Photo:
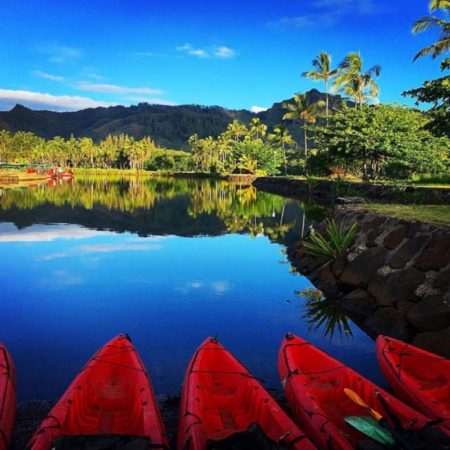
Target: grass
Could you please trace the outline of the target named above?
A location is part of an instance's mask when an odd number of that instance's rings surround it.
[[[450,205],[412,205],[390,204],[369,204],[364,206],[364,209],[394,217],[431,223],[450,225]]]

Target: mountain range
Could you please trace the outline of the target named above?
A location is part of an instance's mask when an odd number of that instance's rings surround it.
[[[150,135],[160,147],[187,150],[187,139],[196,132],[201,138],[209,136],[218,137],[235,118],[246,125],[253,117],[258,117],[271,129],[276,125],[281,123],[286,110],[282,104],[293,100],[288,99],[281,102],[275,103],[267,110],[256,114],[246,110],[232,110],[217,106],[183,105],[178,106],[152,105],[144,103],[133,106],[118,106],[93,108],[70,112],[58,112],[43,110],[33,110],[18,104],[9,111],[0,111],[0,129],[5,129],[12,133],[19,131],[28,131],[47,139],[57,136],[69,138],[72,133],[75,137],[90,137],[96,142],[111,134],[115,135],[123,133],[139,139]],[[302,139],[302,131],[298,124],[288,120],[286,125],[296,141],[301,145]],[[324,99],[326,95],[314,89],[306,93],[311,103]],[[339,96],[330,96],[330,105],[341,98]]]

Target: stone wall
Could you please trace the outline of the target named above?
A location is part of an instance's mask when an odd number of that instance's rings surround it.
[[[348,226],[357,223],[358,231],[354,241],[345,255],[330,263],[323,258],[308,255],[300,242],[290,247],[288,253],[290,260],[304,274],[329,298],[334,299],[358,325],[373,337],[382,334],[400,339],[450,358],[450,228],[448,227],[396,219],[364,211],[358,206],[340,206],[332,213],[335,220]],[[325,226],[323,222],[316,230],[323,233]]]
[[[252,184],[257,188],[269,192],[293,198],[298,198],[302,199],[309,197],[317,202],[325,202],[328,204],[341,196],[360,196],[370,200],[382,203],[402,203],[407,204],[411,203],[424,204],[450,204],[450,189],[444,189],[420,187],[408,186],[396,186],[366,183],[356,183],[339,181],[321,180],[305,180],[277,177],[258,177]]]

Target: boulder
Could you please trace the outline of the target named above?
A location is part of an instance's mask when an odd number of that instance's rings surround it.
[[[447,268],[439,272],[436,278],[434,283],[435,285],[436,286],[444,291],[449,291],[450,289],[450,267]]]
[[[336,296],[341,293],[341,289],[338,283],[336,278],[331,270],[330,265],[327,265],[320,270],[319,269],[318,276],[319,274],[316,284],[319,289],[323,291],[326,296]]]
[[[434,234],[430,239],[414,263],[415,267],[425,271],[432,270],[439,270],[448,264],[450,260],[450,233],[442,232]]]
[[[417,329],[422,332],[427,331],[438,331],[450,327],[450,303],[441,296],[437,295],[433,296],[427,297],[413,306],[408,312],[407,317],[408,322],[412,324]]]
[[[347,265],[340,278],[341,283],[352,288],[363,288],[367,286],[370,281],[375,275],[377,271],[383,264],[386,258],[385,249],[376,247],[363,252]]]
[[[408,229],[407,225],[399,225],[385,237],[383,244],[387,249],[392,250],[396,248],[408,235],[409,230]]]
[[[342,308],[350,317],[350,318],[356,322],[361,322],[368,318],[374,311],[376,303],[374,298],[364,290],[360,289],[356,289],[343,297],[339,302]]]
[[[332,264],[332,270],[336,277],[340,277],[345,269],[345,268],[347,264],[347,260],[346,255],[342,255],[338,257],[337,257],[333,263]]]
[[[415,291],[420,284],[424,282],[426,277],[425,273],[413,268],[394,273],[385,277],[378,275],[371,281],[368,287],[368,292],[377,299],[377,305],[386,306],[391,306],[399,302],[414,302],[418,300]]]
[[[379,334],[388,336],[405,341],[409,341],[409,333],[407,323],[405,317],[396,309],[388,307],[380,307],[364,322],[364,326],[372,330],[374,334],[380,335]]]
[[[450,327],[443,330],[435,332],[427,332],[421,333],[416,335],[412,342],[412,344],[423,349],[428,351],[442,356],[446,358],[450,359]]]
[[[407,241],[401,246],[391,258],[389,262],[390,266],[395,269],[401,268],[405,266],[420,250],[427,240],[429,238],[426,236],[418,236]]]

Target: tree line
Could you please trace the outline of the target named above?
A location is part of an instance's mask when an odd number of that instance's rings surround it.
[[[196,133],[187,140],[191,152],[175,151],[157,147],[149,136],[139,140],[123,134],[117,136],[109,135],[98,143],[87,137],[65,139],[57,137],[47,141],[31,133],[19,132],[12,135],[5,131],[0,131],[0,161],[29,161],[63,166],[101,168],[121,168],[180,171],[196,171],[206,173],[247,173],[261,175],[309,175],[352,174],[367,179],[392,178],[407,178],[417,174],[448,175],[450,168],[450,79],[448,75],[424,83],[422,87],[403,93],[416,99],[417,103],[432,103],[432,108],[427,111],[396,105],[379,104],[379,86],[377,81],[381,74],[381,68],[378,64],[366,69],[360,53],[350,52],[335,68],[330,54],[323,50],[312,62],[313,69],[302,73],[305,78],[324,83],[325,99],[312,103],[307,94],[296,94],[291,102],[283,104],[285,111],[283,122],[270,129],[256,116],[247,124],[234,120],[220,136],[199,137]],[[440,67],[443,72],[450,70],[450,58],[445,58],[450,46],[449,0],[430,0],[430,16],[418,19],[412,26],[413,33],[419,33],[435,27],[439,33],[439,40],[415,54],[414,60],[429,55],[435,58],[444,56]],[[302,140],[296,143],[286,127],[289,123],[297,124],[302,130]],[[345,100],[330,100],[330,92],[341,93]]]

